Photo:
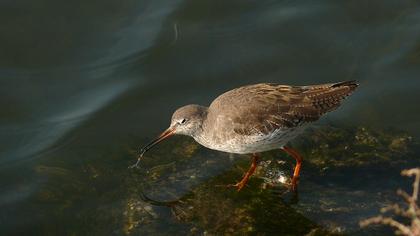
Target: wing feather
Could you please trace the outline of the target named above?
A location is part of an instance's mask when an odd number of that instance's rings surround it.
[[[339,107],[342,100],[353,92],[358,85],[355,81],[347,81],[345,82],[308,86],[291,86],[265,83],[241,87],[224,93],[214,100],[209,109],[211,111],[216,111],[223,110],[224,119],[218,122],[230,122],[224,125],[231,126],[236,133],[244,135],[267,134],[277,129],[284,128],[296,127],[306,123],[318,120],[322,115]],[[207,117],[214,122],[217,118],[218,112],[210,112]]]

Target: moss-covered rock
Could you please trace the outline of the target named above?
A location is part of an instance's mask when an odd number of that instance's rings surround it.
[[[156,202],[150,199],[151,204],[164,205],[170,207],[175,218],[179,221],[191,224],[191,235],[201,234],[218,235],[258,235],[262,234],[277,235],[333,235],[315,223],[296,211],[291,204],[285,202],[278,193],[269,189],[260,189],[261,181],[256,178],[252,179],[247,187],[239,193],[235,189],[226,187],[227,185],[241,176],[242,172],[240,168],[235,168],[195,188],[189,193],[176,201],[168,202]],[[248,162],[242,161],[239,165],[246,165]]]
[[[404,161],[404,159],[413,154],[418,145],[411,136],[404,132],[392,130],[378,129],[363,127],[349,127],[341,128],[333,126],[325,126],[321,128],[308,130],[303,136],[292,144],[305,156],[305,161],[317,166],[332,168],[343,166],[347,167],[356,166],[361,166],[376,163],[392,162],[392,163]]]
[[[320,211],[352,215],[353,208],[327,197],[341,194],[342,189],[338,191],[333,187],[324,188],[322,184],[326,179],[319,178],[319,182],[305,188],[306,193],[317,198],[316,202],[305,205],[293,205],[285,184],[289,181],[295,161],[282,151],[274,150],[262,154],[262,160],[254,176],[241,192],[224,187],[239,180],[249,166],[250,159],[244,156],[228,158],[228,154],[205,149],[189,138],[175,138],[149,152],[144,158],[140,169],[126,169],[134,160],[135,155],[125,148],[112,152],[105,151],[95,159],[81,156],[78,162],[72,164],[49,160],[34,169],[45,181],[35,196],[33,204],[46,206],[44,215],[54,216],[54,222],[62,222],[71,217],[71,221],[62,232],[70,234],[94,233],[99,234],[111,233],[132,235],[141,234],[166,235],[171,233],[221,235],[328,235],[341,225],[332,219],[330,224],[323,220],[321,225],[317,219],[305,213],[306,208],[312,207],[313,211]],[[418,153],[419,145],[409,134],[399,131],[357,127],[325,126],[314,129],[310,129],[291,144],[304,156],[301,184],[309,183],[312,177],[322,176],[327,172],[341,173],[345,170],[369,170],[374,166],[398,167],[418,161],[413,154]],[[52,232],[49,224],[40,225],[42,233]],[[364,199],[362,192],[355,192],[357,198]]]

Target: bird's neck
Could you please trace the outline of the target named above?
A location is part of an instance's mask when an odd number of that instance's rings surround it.
[[[198,117],[196,120],[197,123],[194,131],[195,132],[190,135],[195,139],[197,139],[199,138],[204,134],[208,111],[208,107],[202,106],[198,106],[199,108]]]

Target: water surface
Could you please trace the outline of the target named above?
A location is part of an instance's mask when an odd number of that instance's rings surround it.
[[[158,234],[245,233],[249,232],[303,234],[314,230],[341,232],[360,235],[391,233],[383,229],[359,229],[357,222],[361,219],[374,215],[381,206],[398,199],[394,192],[397,187],[408,187],[409,181],[398,176],[402,168],[418,165],[416,157],[420,155],[415,144],[420,135],[420,114],[418,110],[420,79],[420,5],[415,1],[355,1],[347,2],[325,1],[113,1],[75,1],[64,3],[48,0],[43,2],[23,1],[3,1],[0,5],[0,143],[0,231],[9,234]],[[207,105],[220,93],[241,85],[264,82],[302,85],[347,80],[360,80],[360,89],[338,110],[330,114],[315,126],[315,130],[344,129],[347,135],[336,139],[352,144],[354,136],[361,127],[367,127],[366,137],[413,137],[407,149],[394,153],[374,142],[371,149],[356,150],[372,161],[356,164],[352,162],[310,162],[304,167],[298,204],[291,204],[288,197],[270,189],[262,189],[264,173],[250,183],[250,187],[241,193],[219,188],[217,184],[234,182],[242,175],[239,167],[246,168],[248,158],[208,150],[195,144],[186,137],[173,138],[148,154],[142,170],[137,171],[125,169],[134,161],[136,149],[167,127],[172,112],[178,107],[190,103]],[[286,160],[285,164],[266,168],[289,174],[292,163],[283,153],[271,152],[265,155],[266,160]],[[310,159],[318,143],[306,139],[295,144]],[[389,154],[390,161],[371,154],[376,149]],[[216,223],[223,216],[231,216],[229,224]],[[328,155],[341,146],[335,143]],[[334,134],[327,132],[324,141]]]

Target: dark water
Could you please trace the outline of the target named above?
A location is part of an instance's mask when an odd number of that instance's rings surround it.
[[[416,1],[115,1],[6,1],[0,3],[0,229],[4,234],[145,234],[264,233],[304,234],[316,229],[359,235],[391,233],[385,229],[359,229],[357,221],[376,214],[380,207],[396,199],[394,190],[409,180],[398,177],[402,168],[418,165],[416,148],[396,155],[402,162],[372,164],[346,168],[332,167],[330,174],[320,175],[315,163],[304,166],[299,203],[289,204],[286,196],[271,197],[271,190],[260,190],[261,181],[251,182],[253,187],[239,193],[215,186],[219,183],[234,182],[241,174],[236,165],[246,168],[247,158],[211,151],[197,146],[188,138],[178,137],[168,141],[150,153],[142,169],[138,171],[125,169],[134,161],[136,148],[148,141],[167,126],[173,110],[188,103],[208,104],[217,94],[240,85],[262,82],[271,82],[301,85],[357,79],[361,84],[360,89],[338,110],[319,123],[321,127],[333,123],[337,126],[367,127],[371,130],[394,129],[416,139],[420,137],[420,4]]]

